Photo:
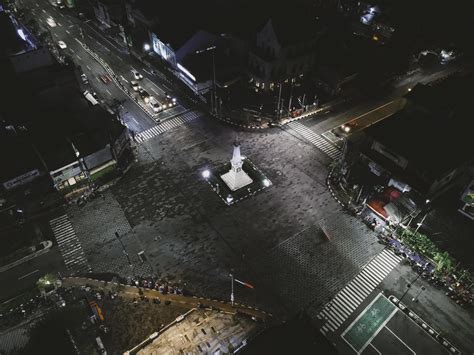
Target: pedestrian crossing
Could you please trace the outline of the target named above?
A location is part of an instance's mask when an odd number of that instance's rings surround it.
[[[66,214],[51,220],[49,223],[52,229],[65,263],[67,269],[74,273],[85,272],[90,272],[91,270],[86,258],[84,251],[71,223],[67,215]]]
[[[198,111],[189,111],[185,113],[163,122],[151,128],[141,132],[135,135],[135,139],[138,143],[142,143],[148,140],[169,130],[191,121],[203,115]]]
[[[339,148],[331,142],[327,140],[322,136],[316,133],[301,123],[296,121],[287,124],[287,126],[295,131],[304,138],[310,142],[314,145],[320,150],[329,156],[332,160],[338,160],[341,156],[341,152]]]
[[[358,275],[341,290],[337,293],[335,297],[328,303],[324,307],[318,314],[317,318],[325,323],[319,330],[325,335],[330,332],[336,331],[367,297],[398,264],[403,258],[396,255],[389,249],[384,249],[381,253],[376,256],[370,263],[366,265]]]

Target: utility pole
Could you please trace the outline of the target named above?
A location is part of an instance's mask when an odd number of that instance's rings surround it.
[[[233,274],[229,274],[229,275],[231,279],[231,294],[230,298],[232,307],[234,304],[234,281],[248,288],[254,289],[254,286],[246,282],[244,282],[234,278]]]
[[[279,93],[277,107],[277,120],[279,120],[280,116],[280,106],[281,98],[282,88],[282,84],[280,81],[279,86]]]
[[[217,105],[218,105],[217,101],[216,82],[215,63],[215,47],[216,49],[215,45],[214,48],[212,50],[212,55],[213,73],[213,88],[214,106],[215,114],[218,115],[218,110]]]
[[[125,247],[120,237],[118,232],[115,232],[115,236],[118,240],[120,242],[123,252],[127,258],[130,267],[132,267],[133,266],[129,257],[129,255],[125,248]]]

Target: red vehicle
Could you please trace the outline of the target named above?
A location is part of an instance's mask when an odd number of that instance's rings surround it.
[[[111,80],[109,76],[104,74],[105,75],[100,75],[99,77],[101,81],[105,84],[108,84],[112,81]]]

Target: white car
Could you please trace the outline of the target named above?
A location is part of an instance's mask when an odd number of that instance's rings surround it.
[[[63,41],[59,41],[57,42],[60,49],[66,49],[67,47],[66,43]]]
[[[140,88],[140,86],[137,81],[133,81],[133,79],[130,83],[131,86],[134,91],[138,91]]]
[[[133,69],[131,71],[133,76],[136,80],[140,80],[143,79],[142,73],[141,75],[138,71],[137,71]]]
[[[160,112],[163,108],[160,102],[157,100],[152,96],[149,99],[148,105],[152,108],[153,112],[156,113]]]
[[[51,27],[55,27],[57,26],[55,21],[52,17],[48,17],[46,21],[49,26]]]

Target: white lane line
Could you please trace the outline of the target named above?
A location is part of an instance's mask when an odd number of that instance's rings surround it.
[[[91,71],[92,69],[87,65],[86,64],[87,69]]]
[[[112,96],[111,92],[107,89],[106,88],[106,92],[111,96]]]
[[[126,79],[121,75],[120,76],[124,81],[128,83],[128,80]]]
[[[65,32],[69,34],[71,33],[66,29]]]
[[[151,92],[152,91],[157,95],[159,95],[159,93],[151,87],[150,88]]]
[[[383,355],[382,354],[372,343],[368,344],[371,345],[371,346],[379,355]]]
[[[392,333],[392,335],[398,339],[404,346],[414,354],[416,354],[416,352],[412,349],[401,339],[389,328],[385,324],[385,329],[386,329]]]
[[[80,60],[82,60],[82,58],[78,55],[76,53],[76,57]]]
[[[73,54],[74,53],[74,49],[70,48],[70,50]]]
[[[42,12],[46,13],[47,12],[43,9],[42,8]]]
[[[58,22],[55,22],[60,26],[62,26],[62,24]]]
[[[20,280],[29,276],[39,271],[39,269],[37,269],[33,271],[18,278],[18,280]]]

